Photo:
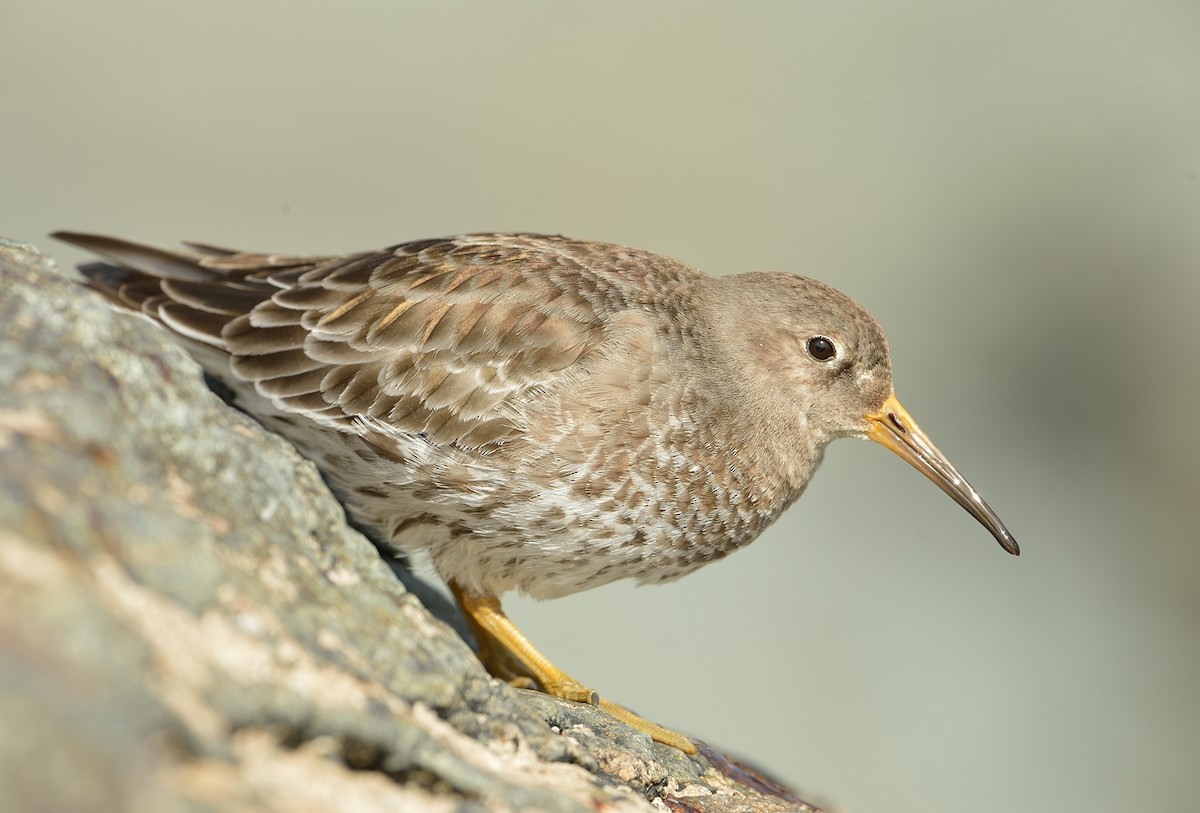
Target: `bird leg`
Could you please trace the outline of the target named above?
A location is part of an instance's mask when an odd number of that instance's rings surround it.
[[[528,687],[531,682],[547,694],[566,700],[585,703],[602,708],[612,716],[650,736],[653,740],[678,749],[688,754],[696,754],[696,747],[684,736],[646,720],[617,704],[601,698],[598,693],[566,674],[547,659],[505,615],[496,597],[470,593],[451,580],[449,586],[477,641],[479,658],[490,673],[515,685]]]

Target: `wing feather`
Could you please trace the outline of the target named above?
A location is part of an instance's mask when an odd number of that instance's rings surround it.
[[[310,258],[244,253],[195,243],[192,252],[168,252],[108,238],[66,236],[126,266],[116,280],[89,273],[90,283],[124,306],[136,308],[186,338],[225,350],[233,376],[284,408],[348,428],[368,421],[376,432],[382,418],[390,432],[420,433],[430,442],[485,450],[521,431],[521,404],[570,376],[583,373],[589,353],[603,345],[613,309],[631,306],[604,272],[589,269],[583,243],[529,235],[480,235],[404,244],[385,251],[344,256]]]

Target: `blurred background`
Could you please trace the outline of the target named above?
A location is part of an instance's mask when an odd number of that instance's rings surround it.
[[[826,280],[863,302],[889,331],[900,399],[999,512],[1025,549],[1015,560],[930,483],[873,443],[838,442],[804,498],[751,548],[668,587],[637,589],[621,584],[547,604],[510,599],[510,614],[554,660],[610,697],[752,761],[803,792],[859,813],[1190,810],[1200,755],[1200,473],[1196,423],[1200,303],[1200,9],[1194,1],[1072,2],[540,3],[84,0],[0,4],[0,234],[37,243],[68,265],[83,255],[44,238],[54,228],[97,230],[166,244],[180,237],[287,253],[346,251],[472,230],[532,230],[616,242],[667,254],[713,273],[785,269]]]

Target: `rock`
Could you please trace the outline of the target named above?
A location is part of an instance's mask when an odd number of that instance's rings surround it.
[[[595,709],[512,688],[487,676],[462,638],[454,609],[405,573],[404,582],[370,542],[351,528],[311,462],[214,395],[189,357],[148,323],[112,311],[29,246],[0,241],[0,799],[12,811],[506,811],[758,811],[817,810],[705,745],[694,759],[657,744]]]

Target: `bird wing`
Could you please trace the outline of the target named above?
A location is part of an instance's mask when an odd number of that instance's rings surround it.
[[[350,431],[364,423],[422,436],[429,442],[484,450],[520,430],[523,399],[581,372],[583,358],[604,341],[607,322],[598,303],[619,304],[620,297],[570,249],[570,241],[526,235],[477,235],[402,244],[385,250],[344,256],[311,258],[245,253],[192,244],[193,252],[170,252],[106,238],[60,232],[57,236],[117,261],[122,267],[83,266],[88,282],[121,307],[137,310],[184,338],[228,354],[231,374],[283,409]]]

